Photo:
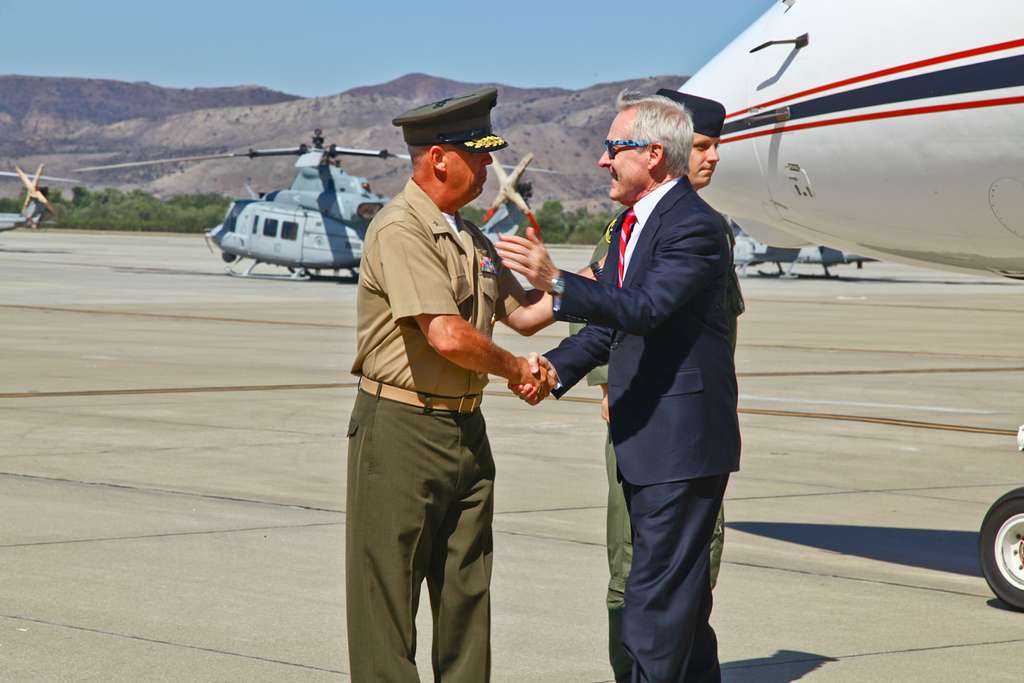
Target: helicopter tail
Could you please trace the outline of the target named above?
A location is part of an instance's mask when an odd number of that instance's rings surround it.
[[[507,202],[494,211],[490,212],[490,217],[480,227],[481,231],[492,241],[496,241],[500,235],[514,235],[527,223],[526,217],[520,209],[511,202]]]

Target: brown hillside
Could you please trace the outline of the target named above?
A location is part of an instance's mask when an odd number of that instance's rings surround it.
[[[228,151],[242,151],[252,147],[289,147],[308,141],[313,128],[322,128],[328,141],[339,145],[405,151],[400,132],[389,123],[393,117],[415,105],[473,89],[481,84],[468,84],[413,73],[385,84],[355,88],[337,95],[273,103],[200,109],[161,117],[138,117],[111,123],[85,122],[54,145],[71,154],[32,157],[24,162],[48,161],[48,171],[70,174],[74,168],[93,164]],[[557,198],[569,206],[588,205],[594,207],[606,205],[607,175],[595,166],[607,128],[614,115],[614,98],[625,87],[650,92],[660,87],[678,87],[686,77],[666,76],[595,85],[581,90],[513,88],[499,85],[499,105],[494,111],[494,127],[511,142],[510,148],[495,155],[502,163],[513,164],[528,151],[535,154],[534,166],[559,171],[559,175],[527,173],[534,186],[534,204]],[[165,196],[196,191],[213,191],[242,196],[247,177],[257,189],[267,190],[289,186],[294,175],[291,158],[223,160],[81,175],[100,185],[138,186]],[[409,175],[404,161],[352,158],[342,162],[348,171],[368,178],[376,190],[391,195],[399,190]],[[480,201],[487,201],[497,189],[493,178]]]

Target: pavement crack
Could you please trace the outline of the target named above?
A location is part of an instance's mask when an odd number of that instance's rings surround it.
[[[754,563],[724,560],[721,563],[749,568],[771,570],[787,573],[855,582],[887,586],[977,598],[985,598],[989,595],[970,592],[916,585],[899,582],[829,573],[818,572]]]
[[[604,504],[600,505],[576,506],[557,507],[536,509],[516,510],[504,511],[495,513],[495,517],[506,515],[514,515],[538,513],[559,512],[605,509],[607,505]]]
[[[1024,639],[1012,639],[1008,640],[975,642],[971,643],[959,643],[913,648],[887,650],[831,656],[819,655],[787,659],[779,661],[764,661],[746,664],[742,663],[722,663],[721,670],[737,670],[785,666],[802,663],[817,662],[830,662],[861,658],[949,650],[972,647],[980,647],[1024,643]]]
[[[570,544],[606,548],[605,542],[594,542],[549,535],[506,530],[493,529],[493,533],[506,535],[523,537],[544,540],[551,540]]]
[[[115,541],[125,541],[194,536],[252,532],[278,530],[311,528],[329,526],[338,526],[342,522],[320,522],[294,525],[277,525],[253,527],[200,530],[193,531],[167,532],[127,536],[100,537],[19,543],[0,544],[0,549],[22,548],[39,546],[66,545]]]
[[[153,493],[250,504],[301,510],[345,514],[343,510],[296,503],[287,503],[244,498],[240,497],[169,489],[103,482],[56,477],[51,477],[10,472],[0,472],[0,477],[69,484],[81,486],[102,487],[136,492]]]
[[[213,648],[161,639],[122,633],[96,628],[64,623],[14,614],[0,614],[2,618],[54,627],[149,643],[246,659],[317,671],[342,675],[350,675],[346,671],[321,667],[273,658],[234,652]]]
[[[986,488],[1001,487],[1012,488],[1019,486],[1017,482],[999,482],[993,483],[974,484],[960,487],[941,486],[919,487],[905,487],[881,489],[845,489],[826,491],[770,495],[766,496],[730,496],[725,499],[729,501],[745,501],[768,500],[809,497],[867,494],[887,494],[964,503],[969,504],[989,504],[944,497],[920,495],[918,492],[959,490],[977,488]],[[812,486],[828,486],[816,484],[807,483],[801,485]]]

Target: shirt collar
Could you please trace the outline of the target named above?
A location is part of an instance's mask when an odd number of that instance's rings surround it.
[[[452,229],[443,214],[430,197],[410,178],[403,190],[403,195],[411,208],[431,230],[435,234],[444,234],[451,233]]]
[[[673,178],[659,186],[651,192],[640,199],[632,207],[637,218],[637,224],[641,226],[644,225],[659,202],[678,182],[680,178]]]

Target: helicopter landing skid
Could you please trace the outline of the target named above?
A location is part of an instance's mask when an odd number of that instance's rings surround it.
[[[262,262],[255,260],[242,272],[237,272],[229,266],[224,269],[226,274],[233,277],[259,279],[282,280],[305,281],[310,280],[311,276],[306,268],[295,268],[289,267],[290,275],[256,274],[253,273],[254,268]]]

